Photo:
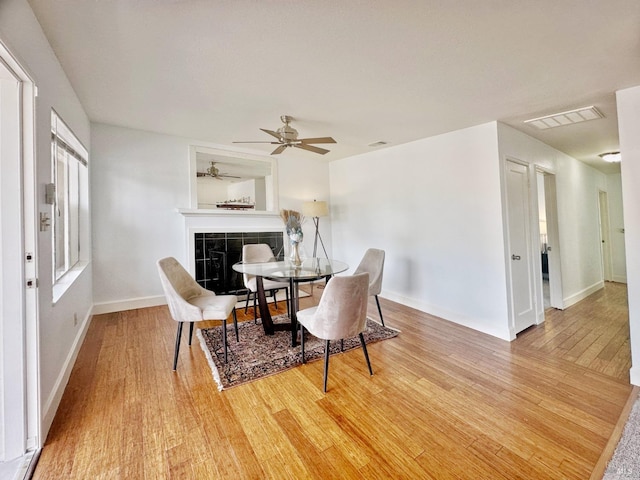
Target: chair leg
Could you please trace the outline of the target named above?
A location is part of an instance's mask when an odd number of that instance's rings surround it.
[[[223,321],[223,338],[224,358],[224,362],[227,363],[227,322],[225,318]]]
[[[340,341],[340,348],[341,352],[344,352],[344,341],[342,338]]]
[[[249,301],[252,292],[249,290],[248,289],[245,305],[245,314],[247,313]]]
[[[234,306],[233,313],[233,318],[234,326],[236,337],[236,341],[239,342],[239,334],[238,327],[237,316],[235,307]]]
[[[277,298],[277,294],[278,290],[272,290],[272,297],[274,301],[274,305],[276,310],[278,309]]]
[[[178,357],[180,345],[181,336],[182,332],[183,322],[178,322],[177,332],[176,339],[174,357],[173,367],[173,371],[175,371],[177,366]]]
[[[329,361],[330,341],[326,340],[325,345],[325,349],[324,370],[324,393],[326,393],[327,389],[328,369],[329,365]]]
[[[301,323],[300,325],[300,330],[299,328],[301,339],[301,347],[302,363],[304,364],[306,363],[305,358],[305,354],[304,327]]]
[[[379,313],[382,325],[385,326],[384,321],[380,305],[379,300],[377,295],[374,295]]]
[[[189,327],[190,327],[189,332],[189,338],[188,345],[191,346],[192,344],[192,339],[194,327],[194,322],[190,322]]]
[[[370,374],[371,375],[373,375],[373,373],[368,354],[365,341],[364,338],[362,331],[359,335],[360,340],[361,344],[365,357]]]

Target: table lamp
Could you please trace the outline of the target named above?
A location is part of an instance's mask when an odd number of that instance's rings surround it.
[[[329,259],[319,231],[319,217],[328,216],[329,212],[327,204],[325,201],[315,201],[304,202],[302,206],[302,212],[305,217],[312,217],[315,227],[315,234],[313,252],[314,259],[317,255],[317,245],[319,240],[326,258]]]

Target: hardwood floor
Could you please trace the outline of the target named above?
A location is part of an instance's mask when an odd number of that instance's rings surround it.
[[[381,299],[386,324],[402,330],[398,337],[368,346],[374,375],[370,377],[359,349],[332,357],[327,395],[322,393],[322,361],[315,362],[242,386],[219,392],[197,339],[189,350],[183,337],[177,373],[171,370],[176,325],[165,306],[94,316],[34,474],[35,479],[277,478],[538,479],[588,479],[603,451],[633,388],[629,383],[630,354],[625,284],[607,284],[604,289],[564,311],[548,311],[546,323],[521,333],[514,342],[509,343]],[[315,289],[313,297],[301,299],[302,308],[316,301],[323,290]],[[374,302],[369,305],[370,316],[378,318]]]

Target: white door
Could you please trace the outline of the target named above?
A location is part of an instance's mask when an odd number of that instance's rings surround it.
[[[562,282],[561,264],[560,257],[561,253],[560,248],[557,206],[557,198],[555,176],[554,174],[544,173],[544,183],[546,214],[547,228],[547,240],[548,244],[547,249],[549,273],[550,301],[550,306],[559,309],[564,309]]]
[[[2,206],[0,219],[0,343],[0,462],[12,460],[40,447],[40,424],[38,386],[37,317],[36,246],[36,219],[34,133],[34,112],[35,86],[1,42],[0,45],[0,199]],[[33,288],[27,288],[27,277],[30,281]]]
[[[599,214],[601,249],[601,262],[603,273],[603,279],[606,281],[612,281],[612,266],[610,236],[608,199],[607,192],[603,191],[599,191]]]
[[[509,238],[508,247],[508,257],[510,276],[511,311],[514,333],[517,333],[536,323],[533,253],[538,251],[533,248],[531,232],[531,222],[532,216],[529,183],[529,167],[512,161],[506,160],[507,211],[508,231]]]

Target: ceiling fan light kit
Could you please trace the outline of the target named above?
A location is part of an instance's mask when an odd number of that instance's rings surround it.
[[[299,139],[297,130],[290,126],[290,122],[294,119],[290,116],[283,114],[280,118],[284,125],[279,128],[275,131],[262,128],[259,129],[277,139],[277,141],[237,141],[232,143],[265,143],[275,145],[279,145],[271,153],[271,155],[277,155],[281,153],[288,147],[292,147],[301,149],[323,155],[329,152],[329,150],[312,145],[316,144],[337,143],[332,137],[305,138]]]

